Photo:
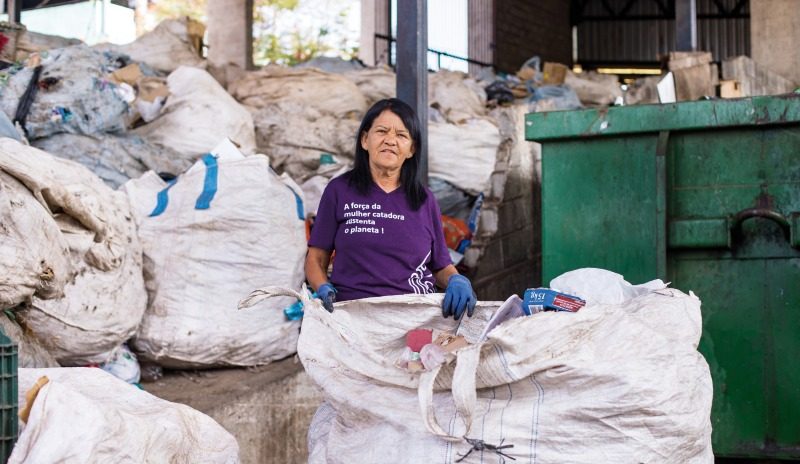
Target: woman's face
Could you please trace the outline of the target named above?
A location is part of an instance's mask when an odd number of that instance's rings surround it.
[[[366,132],[361,135],[361,146],[369,153],[369,162],[371,168],[394,170],[401,168],[406,159],[412,158],[414,151],[413,142],[410,133],[403,123],[400,117],[390,110],[384,110],[373,122],[372,127]]]

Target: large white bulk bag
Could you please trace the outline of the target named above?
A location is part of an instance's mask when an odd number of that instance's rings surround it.
[[[37,90],[29,104],[23,127],[29,140],[63,132],[86,134],[120,131],[127,127],[129,116],[129,107],[125,100],[123,88],[107,79],[107,74],[120,68],[120,57],[112,53],[103,53],[82,44],[50,50],[42,54],[41,67]],[[12,120],[22,106],[35,71],[34,67],[10,68],[3,70],[3,82],[0,86],[0,109]]]
[[[0,169],[24,184],[48,211],[67,245],[76,275],[63,289],[63,297],[55,299],[34,298],[15,312],[21,323],[33,333],[54,355],[62,365],[77,365],[105,361],[107,354],[134,334],[146,307],[146,295],[142,274],[142,256],[134,222],[125,194],[110,189],[101,179],[79,164],[52,156],[36,148],[25,146],[10,139],[0,139]],[[48,244],[31,243],[33,247],[47,248]]]
[[[282,310],[293,303],[293,298],[272,299],[247,311],[237,311],[237,303],[254,288],[268,283],[298,289],[304,278],[303,265],[306,248],[302,192],[290,179],[280,177],[270,168],[268,157],[261,155],[244,157],[229,145],[208,155],[171,183],[164,182],[155,173],[149,172],[139,179],[129,181],[124,187],[136,212],[140,238],[144,246],[146,284],[150,296],[148,309],[133,345],[140,357],[170,367],[219,366],[224,365],[247,366],[264,364],[296,352],[299,322],[286,320]]]
[[[485,90],[474,80],[466,74],[456,71],[440,70],[430,76],[428,88],[428,98],[430,106],[438,109],[441,113],[451,123],[459,124],[471,119],[486,116],[486,102],[487,98]]]
[[[473,195],[485,192],[488,188],[492,172],[495,168],[502,139],[499,128],[489,120],[484,118],[474,118],[460,124],[429,122],[428,130],[429,175],[442,179]]]
[[[396,97],[396,76],[393,70],[387,66],[384,65],[376,67],[350,71],[343,73],[342,75],[353,82],[364,95],[368,108],[381,99]]]
[[[158,118],[131,131],[153,143],[173,149],[183,157],[183,169],[187,168],[201,156],[214,148],[220,139],[227,137],[239,144],[241,151],[248,154],[255,153],[255,132],[252,118],[248,110],[234,100],[208,72],[193,67],[181,66],[169,75],[167,79],[170,95]]]
[[[320,111],[324,114],[340,117],[359,117],[368,110],[364,96],[355,84],[342,75],[326,72],[313,68],[288,68],[270,65],[256,71],[246,73],[242,78],[229,86],[230,93],[244,105],[259,108],[270,104],[292,102]]]
[[[51,353],[30,333],[26,333],[22,327],[14,320],[8,317],[7,314],[0,316],[0,329],[10,339],[17,344],[18,354],[18,367],[29,368],[59,367],[58,363]]]
[[[29,406],[30,413],[9,459],[8,464],[69,463],[93,464],[118,463],[166,463],[185,464],[204,463],[235,464],[239,462],[239,447],[234,437],[210,417],[187,406],[162,400],[99,369],[93,368],[55,368],[51,369],[19,369],[19,400],[21,411]],[[44,375],[48,380],[31,400],[33,404],[27,405],[26,393]]]
[[[131,178],[135,178],[150,170],[175,174],[182,172],[190,165],[191,161],[181,159],[180,155],[168,147],[155,145],[136,135],[118,134],[97,134],[90,136],[76,134],[62,133],[32,141],[32,145],[53,155],[80,163],[88,168],[110,186],[115,189]]]
[[[333,314],[326,312],[316,300],[305,302],[305,315],[297,352],[308,374],[323,391],[328,406],[321,408],[309,431],[310,463],[392,462],[399,463],[452,463],[473,450],[464,463],[503,462],[489,444],[517,462],[568,463],[712,463],[710,412],[713,391],[708,365],[697,350],[701,329],[700,300],[673,289],[663,289],[634,298],[622,305],[588,305],[576,313],[544,312],[503,322],[481,341],[480,332],[498,303],[479,302],[474,318],[464,321],[459,332],[474,343],[456,351],[455,362],[415,375],[395,365],[404,348],[407,331],[419,328],[453,332],[455,321],[441,318],[442,295],[413,295],[363,299],[336,304]],[[514,295],[506,304],[519,304],[519,298]]]
[[[336,117],[300,103],[285,101],[280,103],[271,104],[258,108],[251,108],[256,130],[256,142],[260,153],[269,153],[273,168],[289,174],[293,180],[302,183],[319,170],[321,155],[327,153],[346,159],[353,159],[357,133],[360,122],[356,120]]]
[[[7,309],[29,300],[35,295],[40,298],[55,298],[63,296],[63,288],[74,275],[75,270],[70,259],[68,245],[48,209],[27,187],[14,177],[0,169],[0,309]],[[0,155],[4,159],[14,153],[3,150]]]

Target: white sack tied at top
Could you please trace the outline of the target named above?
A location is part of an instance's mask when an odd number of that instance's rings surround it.
[[[235,464],[239,463],[239,447],[234,437],[210,417],[188,406],[162,400],[99,369],[93,368],[56,368],[52,369],[19,369],[19,401],[21,411],[29,407],[29,414],[9,459],[8,464],[33,464],[54,462],[95,464],[116,463],[170,463],[191,464],[196,463]],[[45,376],[47,381],[32,398],[27,398],[25,393]]]
[[[95,48],[102,50],[110,50],[128,55],[134,61],[143,63],[155,70],[165,73],[170,73],[182,66],[189,66],[202,69],[206,69],[206,61],[202,58],[192,42],[190,35],[191,22],[185,17],[178,19],[170,19],[162,21],[155,29],[138,37],[135,41],[124,45],[104,44],[95,45]]]
[[[34,293],[33,298],[15,311],[16,318],[48,348],[62,365],[76,365],[105,361],[107,354],[134,334],[146,307],[146,295],[143,282],[141,246],[138,240],[134,221],[125,195],[112,190],[86,168],[76,163],[55,157],[35,148],[23,145],[10,139],[0,139],[0,171],[24,185],[50,216],[49,231],[54,224],[60,233],[54,241],[66,245],[74,275],[63,287],[63,294],[38,296]],[[26,246],[47,251],[53,244],[29,241]],[[64,277],[54,273],[55,279]]]
[[[243,77],[229,86],[230,93],[242,104],[257,108],[276,103],[292,102],[328,115],[343,118],[351,117],[357,119],[367,111],[367,104],[363,94],[353,82],[339,74],[329,73],[313,68],[287,68],[275,65],[270,65],[256,71],[246,73]]]
[[[482,118],[468,120],[461,124],[454,124],[430,122],[428,126],[428,149],[429,175],[444,180],[473,195],[484,192],[488,189],[491,175],[495,167],[502,138],[498,127],[487,119]]]
[[[170,74],[167,79],[170,95],[159,117],[149,123],[137,128],[131,132],[157,145],[169,148],[180,154],[181,171],[186,169],[204,154],[213,149],[220,140],[227,137],[237,143],[243,153],[250,154],[255,152],[255,132],[252,118],[249,112],[229,95],[210,74],[203,70],[183,65]]]
[[[146,284],[150,296],[148,309],[133,343],[134,350],[144,359],[169,367],[252,366],[283,358],[295,352],[300,321],[287,321],[282,310],[295,301],[288,297],[273,299],[246,311],[237,310],[237,302],[259,285],[270,284],[299,289],[304,277],[303,267],[306,245],[302,190],[287,177],[279,177],[270,167],[268,158],[262,155],[244,156],[226,141],[169,184],[151,172],[124,185],[136,215],[144,251]]]
[[[407,331],[422,328],[453,332],[457,322],[441,318],[441,295],[399,296],[366,299],[337,303],[333,313],[327,313],[317,300],[307,300],[298,354],[309,376],[322,390],[328,405],[320,410],[309,431],[310,463],[390,462],[405,463],[452,463],[471,451],[472,443],[509,446],[502,451],[517,462],[632,463],[712,463],[710,411],[713,391],[708,365],[697,350],[701,329],[700,301],[673,288],[638,296],[621,305],[588,305],[576,313],[543,312],[502,322],[482,340],[476,336],[500,302],[478,302],[474,318],[465,320],[459,330],[473,344],[456,351],[455,362],[415,375],[395,365],[404,350]],[[498,461],[501,457],[486,448],[483,453],[474,450],[463,462]]]

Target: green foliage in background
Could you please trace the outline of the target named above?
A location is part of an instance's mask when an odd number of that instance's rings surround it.
[[[357,41],[352,38],[353,32],[348,30],[348,15],[353,14],[352,8],[359,0],[254,0],[253,43],[253,57],[255,65],[278,64],[290,66],[323,55],[350,59],[357,56]],[[150,11],[158,22],[164,19],[187,16],[205,23],[207,0],[159,0],[151,4]]]
[[[350,59],[357,55],[357,47],[348,41],[347,32],[347,20],[353,0],[256,0],[254,23],[254,62],[259,65],[274,63],[285,65],[294,65],[322,55],[335,56]]]

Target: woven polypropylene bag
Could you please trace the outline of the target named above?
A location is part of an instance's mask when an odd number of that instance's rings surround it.
[[[451,331],[456,323],[441,318],[441,295],[381,297],[340,303],[330,314],[315,301],[308,301],[297,351],[309,376],[322,388],[329,410],[311,425],[310,463],[383,462],[408,462],[451,463],[473,448],[464,438],[492,445],[514,445],[501,450],[518,462],[554,463],[639,462],[712,463],[710,414],[712,387],[708,366],[697,350],[701,330],[700,301],[671,288],[634,298],[622,305],[586,306],[577,313],[545,312],[504,322],[479,343],[474,337],[497,304],[479,302],[474,319],[463,323],[460,331],[476,343],[457,351],[455,364],[414,375],[394,365],[404,348],[406,332],[418,328]],[[462,463],[498,462],[499,457],[490,450],[474,451]]]
[[[133,344],[140,357],[170,367],[247,366],[260,365],[295,353],[300,321],[288,321],[282,310],[294,302],[292,298],[284,297],[271,300],[245,311],[238,311],[236,304],[254,288],[268,283],[298,289],[303,279],[303,260],[306,252],[304,216],[300,189],[293,182],[271,170],[268,157],[258,155],[247,157],[235,152],[231,157],[208,155],[169,185],[152,172],[124,185],[136,213],[140,238],[144,247],[146,286],[150,296],[148,308]]]

